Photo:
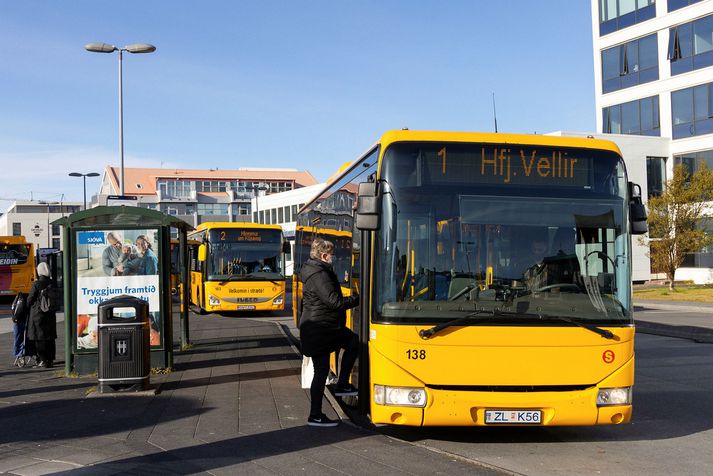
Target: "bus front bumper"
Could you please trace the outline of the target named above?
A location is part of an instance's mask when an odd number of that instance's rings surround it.
[[[614,424],[628,423],[631,419],[632,405],[596,406],[598,388],[592,387],[584,390],[556,392],[497,392],[459,391],[432,389],[427,390],[431,403],[424,411],[423,425],[438,426],[474,425],[479,426],[519,426],[524,425],[541,426]],[[539,423],[516,422],[486,423],[486,411],[503,412],[531,411],[540,412]]]
[[[380,423],[413,426],[579,426],[629,423],[632,413],[632,404],[599,406],[595,404],[599,388],[593,387],[584,390],[557,392],[490,392],[434,389],[426,388],[428,402],[425,408],[417,408],[372,404],[372,423]],[[539,412],[538,423],[518,422],[486,422],[486,411],[506,413],[521,412]]]

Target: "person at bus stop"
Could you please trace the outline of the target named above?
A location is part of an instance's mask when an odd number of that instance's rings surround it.
[[[51,368],[55,357],[56,321],[56,315],[54,311],[42,311],[40,305],[40,297],[42,289],[52,286],[49,267],[44,261],[37,266],[37,272],[38,278],[33,284],[27,300],[27,304],[29,308],[29,318],[27,326],[27,337],[34,342],[37,354],[38,364],[34,367],[40,367]]]
[[[12,305],[13,339],[14,344],[13,349],[13,354],[15,358],[13,365],[20,367],[25,365],[29,358],[35,354],[34,347],[32,341],[26,338],[27,321],[29,316],[29,309],[27,305],[27,296],[23,293],[18,293]]]
[[[330,353],[344,349],[337,383],[334,394],[338,396],[357,396],[357,389],[349,383],[349,378],[358,354],[359,337],[346,327],[346,310],[356,307],[359,302],[359,295],[344,297],[337,277],[332,267],[335,248],[333,243],[320,238],[315,238],[311,245],[310,258],[303,265],[299,275],[303,284],[302,311],[299,325],[302,353],[313,360],[314,374],[310,389],[311,407],[307,425],[313,426],[328,427],[336,426],[339,422],[329,419],[322,411],[322,400],[329,371]]]

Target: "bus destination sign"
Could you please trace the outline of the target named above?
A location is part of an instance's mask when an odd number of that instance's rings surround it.
[[[582,154],[586,151],[573,149],[560,149],[549,147],[538,148],[513,145],[505,146],[487,146],[471,147],[445,146],[433,153],[426,153],[430,179],[434,182],[468,182],[488,184],[546,186],[585,187],[591,186],[592,158]]]
[[[214,243],[222,242],[239,243],[280,243],[280,233],[278,230],[262,229],[224,228],[226,229],[215,229],[210,231],[210,241]]]

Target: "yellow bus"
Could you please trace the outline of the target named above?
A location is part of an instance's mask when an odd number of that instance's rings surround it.
[[[296,226],[295,236],[294,257],[295,265],[292,280],[292,293],[293,315],[296,325],[301,315],[301,304],[302,290],[298,275],[302,264],[308,259],[312,242],[317,237],[331,241],[335,246],[335,254],[332,264],[334,270],[339,280],[343,295],[350,296],[352,288],[351,278],[352,262],[354,249],[352,245],[352,230],[335,230],[316,224],[312,226]],[[348,322],[351,312],[347,310]]]
[[[244,311],[284,311],[285,301],[285,248],[290,244],[284,240],[281,227],[277,225],[265,225],[250,223],[230,223],[208,222],[200,225],[187,237],[194,242],[189,248],[190,276],[191,285],[190,300],[199,312]]]
[[[27,294],[30,290],[35,277],[35,264],[34,245],[31,243],[27,243],[24,236],[0,236],[0,295],[6,295],[13,296],[20,292]]]
[[[359,334],[362,348],[353,380],[359,383],[358,409],[374,423],[417,426],[584,425],[627,423],[631,418],[634,377],[634,327],[631,292],[631,235],[646,232],[646,216],[638,185],[628,182],[624,162],[615,143],[588,138],[418,131],[389,131],[299,212],[297,226],[337,219],[340,229],[352,231],[352,246],[359,249],[350,272],[359,274],[360,306],[353,311],[353,330]]]

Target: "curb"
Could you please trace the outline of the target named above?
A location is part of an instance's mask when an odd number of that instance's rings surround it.
[[[636,331],[641,333],[668,337],[681,338],[692,340],[698,343],[713,343],[713,329],[691,326],[678,326],[645,321],[639,321],[635,321]]]
[[[634,311],[659,310],[665,310],[700,313],[713,313],[713,307],[709,306],[703,306],[698,304],[687,302],[684,304],[679,304],[655,301],[639,301],[633,305]]]

